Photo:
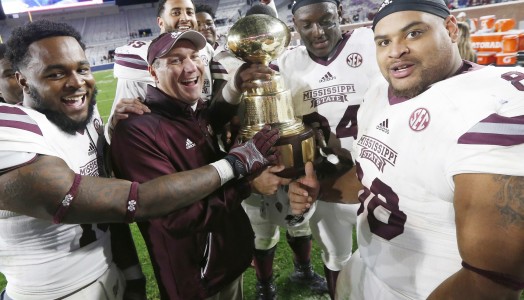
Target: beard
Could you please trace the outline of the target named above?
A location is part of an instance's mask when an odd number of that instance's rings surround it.
[[[397,89],[392,85],[392,81],[388,78],[387,80],[391,87],[395,96],[410,99],[419,95],[431,87],[430,86],[440,81],[445,79],[451,75],[449,67],[450,66],[449,62],[452,61],[452,52],[446,44],[444,42],[438,49],[438,53],[442,53],[438,60],[432,61],[430,65],[424,65],[420,60],[412,59],[411,60],[422,66],[418,76],[418,81],[412,85],[403,89]]]
[[[64,113],[62,112],[49,109],[45,104],[45,100],[43,98],[34,87],[29,87],[29,94],[36,104],[35,110],[45,115],[49,121],[53,123],[63,131],[68,134],[75,135],[78,130],[84,129],[91,120],[93,116],[94,110],[96,103],[96,97],[97,91],[96,87],[88,105],[88,114],[84,120],[77,121],[72,119]]]
[[[396,97],[410,99],[415,97],[422,93],[422,92],[426,90],[427,86],[425,82],[420,82],[416,85],[409,88],[403,89],[397,89],[392,85],[391,80],[389,83],[392,88],[393,95]]]

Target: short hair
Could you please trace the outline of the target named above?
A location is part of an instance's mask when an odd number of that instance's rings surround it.
[[[340,1],[338,0],[294,0],[291,9],[292,14],[294,15],[297,10],[301,7],[324,2],[330,2],[334,4],[338,7],[340,5]]]
[[[0,44],[0,60],[3,59],[4,59],[6,51],[7,51],[7,46],[4,44]]]
[[[245,16],[247,16],[257,14],[262,14],[271,16],[277,18],[277,16],[276,12],[272,8],[267,5],[262,4],[260,3],[256,3],[258,4],[254,4],[246,13]]]
[[[418,11],[432,14],[441,18],[445,19],[451,14],[445,0],[384,0],[384,1],[379,8],[373,20],[372,29],[374,31],[376,26],[381,19],[393,13],[403,11]]]
[[[160,0],[158,3],[157,13],[157,17],[160,17],[164,11],[165,7],[165,3],[169,0]],[[193,5],[193,6],[195,5],[193,0],[191,0],[191,2]]]
[[[199,13],[204,12],[209,14],[212,17],[213,21],[216,17],[212,7],[206,4],[197,4],[195,7],[195,13]]]
[[[38,20],[16,28],[12,31],[11,36],[7,42],[7,47],[6,58],[12,63],[14,70],[19,70],[21,66],[25,66],[29,60],[27,53],[30,45],[33,43],[46,38],[52,37],[67,36],[75,38],[82,48],[85,50],[85,45],[82,41],[80,33],[72,26],[66,23],[53,22],[48,20]]]

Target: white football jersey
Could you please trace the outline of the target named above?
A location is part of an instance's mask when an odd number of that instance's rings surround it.
[[[302,117],[305,123],[312,126],[321,128],[329,148],[338,155],[344,155],[349,160],[353,142],[357,134],[357,127],[356,116],[364,95],[373,79],[380,75],[375,56],[375,47],[373,39],[373,32],[368,28],[358,28],[351,32],[344,34],[330,58],[324,60],[310,55],[305,46],[300,46],[286,51],[271,65],[278,70],[285,81],[286,86],[291,92],[295,117]],[[264,197],[267,218],[273,222],[286,223],[287,211],[280,208],[290,204],[286,193],[279,193],[280,197]],[[311,209],[300,222],[308,221],[313,215],[315,210]]]
[[[454,209],[453,205],[454,189],[453,175],[464,173],[482,173],[524,176],[524,80],[524,68],[485,67],[438,82],[416,97],[405,101],[388,96],[388,84],[383,80],[371,87],[358,114],[359,131],[355,146],[358,176],[365,188],[358,196],[361,204],[357,221],[357,233],[360,255],[353,255],[348,266],[348,282],[338,283],[337,292],[339,299],[425,299],[443,281],[461,268],[461,258],[458,252]]]
[[[232,76],[233,76],[237,73],[236,72],[241,65],[245,63],[244,61],[234,56],[229,50],[225,49],[219,52],[217,51],[213,59],[217,62],[225,69],[225,73],[227,77],[223,79],[229,81],[233,79]]]
[[[336,51],[327,61],[311,56],[303,45],[284,53],[277,61],[279,70],[285,80],[287,86],[291,91],[295,116],[304,118],[306,124],[318,123],[324,131],[324,135],[329,147],[339,154],[352,150],[352,144],[357,134],[357,126],[356,121],[357,111],[372,79],[380,75],[375,56],[375,48],[372,29],[363,27],[346,34],[337,46]]]
[[[6,287],[8,295],[15,299],[55,299],[66,295],[94,281],[106,271],[111,261],[110,235],[106,225],[88,224],[84,225],[68,224],[55,224],[51,222],[26,216],[0,209],[0,273],[4,274],[8,282]],[[2,169],[15,168],[22,162],[14,157],[30,159],[35,156],[27,153],[50,155],[62,158],[72,170],[82,175],[99,176],[101,172],[101,146],[97,142],[102,129],[102,121],[97,111],[85,130],[74,135],[66,134],[60,130],[43,115],[33,110],[22,107],[0,104],[0,128],[1,158],[11,160],[1,162]]]

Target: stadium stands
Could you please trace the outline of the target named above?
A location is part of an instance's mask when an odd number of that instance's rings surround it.
[[[45,18],[69,23],[83,35],[87,47],[86,51],[89,60],[93,65],[97,65],[111,62],[109,53],[117,47],[126,43],[131,39],[151,39],[151,36],[144,36],[139,34],[140,30],[150,31],[152,36],[159,35],[159,30],[156,20],[156,3],[150,3],[117,7],[113,1],[95,7],[83,8],[60,9],[51,11],[35,12],[31,15],[33,20]],[[219,34],[225,34],[238,18],[244,15],[251,5],[260,0],[195,0],[195,3],[204,3],[215,9]],[[519,0],[488,5],[460,8],[453,11],[457,13],[461,11],[467,12],[468,17],[478,17],[478,15],[493,14],[500,18],[513,18],[517,21],[518,27],[524,26],[524,0]],[[348,24],[341,26],[345,31],[369,23],[368,14],[373,12],[382,0],[342,0],[344,21]],[[29,15],[21,14],[16,17],[10,16],[5,20],[0,21],[0,37],[4,42],[8,39],[13,28],[29,21]],[[292,19],[290,7],[292,0],[274,0],[281,20],[292,27]],[[468,3],[476,5],[482,1],[469,1]],[[498,0],[488,2],[500,2]]]
[[[153,35],[158,35],[159,29],[156,23],[156,7],[150,3],[130,6],[119,7],[112,3],[108,3],[97,7],[92,7],[88,9],[77,10],[73,9],[71,10],[49,11],[32,14],[32,20],[43,19],[50,19],[56,21],[66,22],[76,28],[82,35],[86,44],[86,53],[91,64],[96,65],[111,62],[109,53],[117,47],[126,43],[130,40],[132,31],[137,34],[134,37],[149,39],[152,37],[139,37],[137,32],[141,29],[149,29]],[[18,15],[18,18],[11,18],[4,21],[0,21],[0,35],[4,41],[8,39],[13,28],[29,21],[29,15]]]

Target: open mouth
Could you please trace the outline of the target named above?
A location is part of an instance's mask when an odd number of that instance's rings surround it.
[[[82,107],[86,100],[87,96],[87,94],[85,94],[81,95],[68,97],[65,97],[61,98],[61,102],[65,104],[67,106],[77,108]]]
[[[193,86],[197,84],[198,82],[199,77],[196,77],[187,79],[181,81],[180,83],[185,86]]]
[[[396,78],[403,78],[407,77],[413,73],[414,69],[414,65],[413,63],[399,62],[390,66],[390,71],[393,77]]]
[[[186,31],[192,29],[191,26],[185,25],[181,25],[177,27],[177,30],[182,31]]]
[[[392,70],[396,72],[397,71],[403,71],[407,69],[407,68],[411,66],[409,65],[400,65],[402,66],[393,67]]]

